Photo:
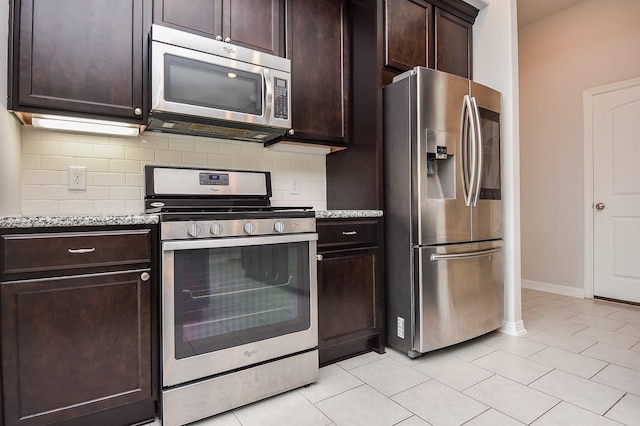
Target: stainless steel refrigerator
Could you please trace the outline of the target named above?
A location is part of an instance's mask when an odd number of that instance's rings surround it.
[[[503,247],[503,210],[501,197],[500,142],[501,93],[461,77],[421,67],[417,67],[396,77],[393,83],[383,88],[384,110],[384,168],[387,344],[413,357],[476,337],[501,327],[504,316]]]

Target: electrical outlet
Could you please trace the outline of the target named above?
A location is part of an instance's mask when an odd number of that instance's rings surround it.
[[[401,317],[397,317],[397,336],[400,338],[404,339],[405,335],[404,318]]]
[[[300,181],[296,179],[292,179],[290,183],[290,194],[292,195],[296,195],[300,193]]]
[[[68,189],[73,190],[86,190],[87,183],[86,176],[86,167],[76,166],[69,166],[68,171]]]

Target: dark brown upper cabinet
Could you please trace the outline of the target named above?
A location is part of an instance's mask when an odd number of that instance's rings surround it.
[[[72,0],[15,0],[10,3],[12,10],[9,63],[9,109],[16,111],[50,113],[113,119],[138,123],[146,122],[147,101],[145,64],[148,27],[150,23],[151,0],[87,0],[80,2]]]
[[[432,24],[433,6],[423,1],[405,0],[386,0],[385,5],[386,26],[385,43],[385,66],[401,71],[406,71],[416,66],[433,67],[433,46],[431,30]]]
[[[284,0],[267,0],[263,1],[245,0],[156,0],[154,4],[154,23],[190,32],[207,37],[280,56],[284,56]]]
[[[468,78],[472,78],[472,61],[471,57],[472,49],[472,24],[450,13],[440,9],[436,9],[435,14],[435,29],[436,35],[435,40],[436,44],[435,51],[435,69],[443,71]]]
[[[385,57],[383,77],[383,83],[389,83],[393,75],[420,66],[437,69],[468,78],[472,78],[472,26],[478,12],[475,8],[460,0],[385,0]]]
[[[286,136],[287,140],[321,144],[341,148],[346,147],[349,129],[349,115],[350,77],[349,36],[346,5],[344,1],[321,0],[295,0],[287,2],[287,56],[291,61],[291,73],[292,131]]]

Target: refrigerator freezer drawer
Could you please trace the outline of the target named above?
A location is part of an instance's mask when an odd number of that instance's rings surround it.
[[[416,273],[416,292],[414,300],[416,304],[416,320],[414,334],[414,356],[471,339],[496,329],[503,325],[504,313],[504,292],[502,240],[487,242],[426,247],[414,249]]]

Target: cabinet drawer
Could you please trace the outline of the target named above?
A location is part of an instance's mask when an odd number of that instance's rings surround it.
[[[16,234],[9,234],[0,236],[3,247],[3,255],[1,269],[2,274],[84,268],[102,266],[125,265],[144,262],[151,262],[150,230],[146,229],[141,230],[86,232]]]
[[[325,249],[359,247],[369,247],[378,245],[378,220],[367,220],[337,221],[333,220],[331,221],[319,221],[317,224],[317,232],[319,237],[318,244],[320,250]]]

